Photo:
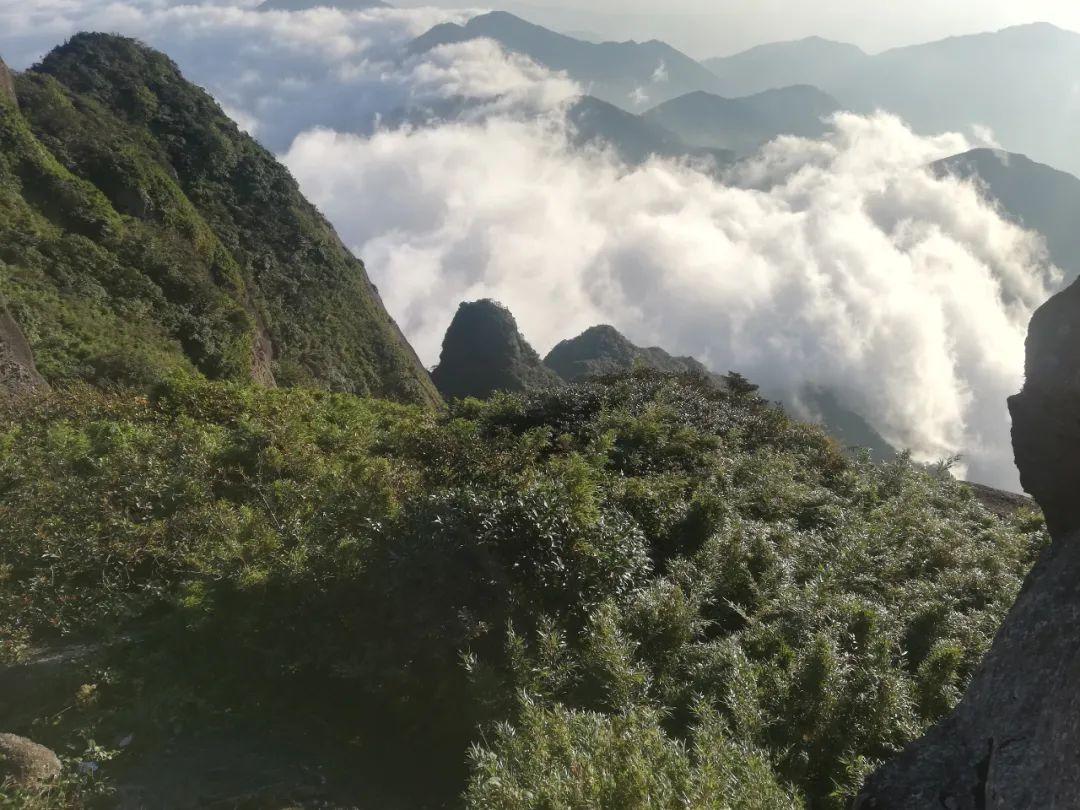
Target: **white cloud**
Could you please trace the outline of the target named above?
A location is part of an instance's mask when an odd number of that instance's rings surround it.
[[[190,77],[208,87],[248,129],[282,154],[306,193],[320,206],[368,266],[390,309],[427,363],[436,361],[441,337],[459,301],[490,295],[507,303],[540,351],[599,322],[614,323],[634,340],[697,356],[716,370],[737,369],[792,402],[806,383],[830,388],[895,444],[912,447],[924,461],[963,452],[976,479],[1014,486],[1005,398],[1020,387],[1026,323],[1053,283],[1040,239],[1002,220],[970,185],[925,172],[926,163],[970,148],[961,134],[919,137],[893,117],[838,116],[822,140],[781,138],[719,182],[685,164],[657,161],[629,170],[603,151],[571,148],[562,112],[576,85],[484,41],[448,46],[421,56],[405,56],[404,45],[436,22],[460,21],[468,14],[435,9],[265,14],[223,4],[196,6],[68,0],[0,0],[0,53],[21,67],[76,29],[106,29],[137,36],[169,53]],[[428,126],[378,127],[377,122],[414,121],[399,110],[418,104],[429,107]]]
[[[806,383],[830,388],[892,441],[927,461],[964,453],[972,476],[1014,486],[1005,398],[1020,387],[1026,324],[1052,282],[1040,239],[1002,220],[969,185],[924,171],[928,162],[968,147],[961,135],[920,138],[893,117],[837,117],[833,134],[820,141],[781,138],[722,185],[686,166],[657,161],[630,171],[594,154],[574,153],[559,133],[534,123],[502,119],[405,132],[382,132],[369,139],[319,130],[300,136],[284,160],[367,262],[391,309],[428,363],[436,361],[441,337],[459,300],[491,296],[506,302],[540,351],[596,323],[612,322],[638,341],[697,356],[718,370],[738,369],[790,401]]]

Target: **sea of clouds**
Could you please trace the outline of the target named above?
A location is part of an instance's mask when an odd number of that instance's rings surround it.
[[[780,138],[718,178],[683,162],[658,160],[628,168],[603,148],[576,148],[564,116],[568,103],[587,89],[483,40],[410,55],[408,42],[438,22],[463,22],[470,13],[439,9],[259,13],[248,3],[178,4],[95,0],[0,0],[0,57],[23,69],[76,30],[106,30],[135,36],[169,53],[190,78],[208,88],[239,123],[282,157],[307,193],[366,264],[388,307],[427,364],[437,363],[441,337],[460,301],[492,296],[508,305],[540,353],[596,323],[611,323],[637,342],[696,356],[716,371],[739,370],[797,410],[806,386],[828,389],[894,444],[926,462],[962,454],[959,472],[986,483],[1016,488],[1005,399],[1022,384],[1024,338],[1031,313],[1059,283],[1040,238],[1004,220],[972,185],[926,172],[927,163],[966,150],[985,136],[951,133],[921,137],[892,115],[838,115],[822,140]]]

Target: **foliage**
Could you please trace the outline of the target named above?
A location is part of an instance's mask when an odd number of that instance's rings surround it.
[[[847,456],[818,429],[791,421],[745,386],[724,390],[697,378],[639,372],[546,392],[461,401],[444,414],[308,389],[268,390],[175,375],[145,396],[77,387],[6,407],[0,426],[0,633],[10,653],[54,636],[140,627],[137,654],[124,664],[130,706],[156,690],[152,666],[197,688],[199,701],[316,716],[345,740],[363,729],[409,773],[421,769],[446,798],[466,784],[463,765],[470,750],[466,800],[476,807],[843,807],[871,763],[891,754],[953,706],[1047,537],[1031,514],[1004,521],[984,509],[966,486],[900,459],[881,467]]]

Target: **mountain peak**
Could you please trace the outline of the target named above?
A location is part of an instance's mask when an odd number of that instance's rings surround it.
[[[630,370],[638,365],[667,373],[693,373],[710,376],[705,366],[695,359],[688,357],[676,357],[657,347],[638,347],[611,325],[599,325],[590,328],[575,338],[562,341],[545,358],[544,363],[567,382],[578,382],[593,377]]]
[[[490,298],[461,304],[445,336],[439,365],[431,375],[440,392],[449,399],[469,397],[487,398],[497,391],[521,391],[558,385],[561,381],[556,374],[543,365],[538,355],[521,333],[514,317],[508,308]]]

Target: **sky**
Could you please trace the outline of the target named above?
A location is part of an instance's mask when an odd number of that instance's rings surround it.
[[[837,0],[590,0],[576,4],[555,0],[530,0],[526,3],[503,2],[499,7],[514,10],[539,23],[554,25],[565,31],[585,31],[616,39],[662,39],[697,58],[723,56],[766,42],[796,39],[814,35],[853,43],[870,52],[952,36],[992,30],[1041,20],[1080,32],[1080,2],[1073,0]],[[445,7],[472,5],[476,3],[447,1],[433,3]],[[405,0],[400,6],[432,5],[426,0]]]

